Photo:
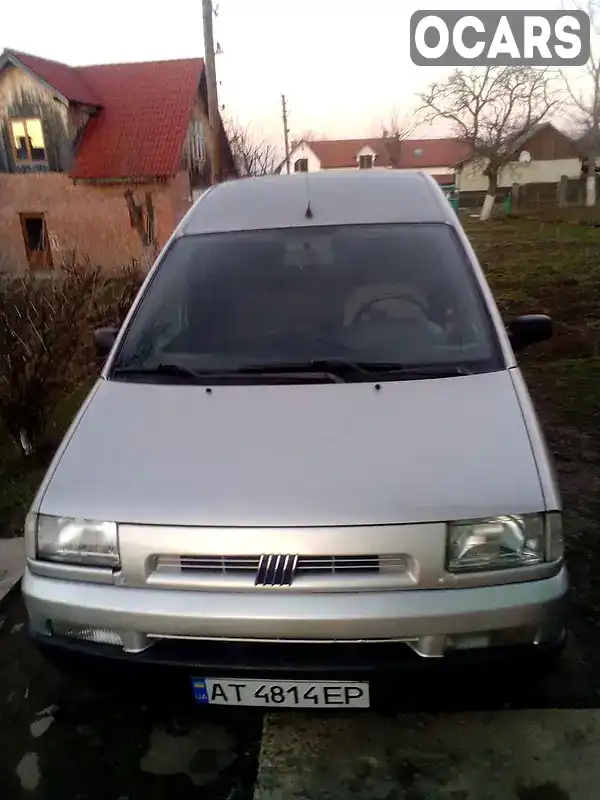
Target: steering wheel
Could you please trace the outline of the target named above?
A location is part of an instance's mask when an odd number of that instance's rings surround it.
[[[390,300],[400,300],[405,302],[409,302],[413,305],[418,307],[423,313],[425,317],[429,320],[429,309],[419,300],[411,295],[401,294],[400,293],[393,295],[386,295],[382,297],[373,298],[361,304],[355,314],[352,323],[353,325],[363,320],[364,317],[368,315],[373,306],[379,303]]]

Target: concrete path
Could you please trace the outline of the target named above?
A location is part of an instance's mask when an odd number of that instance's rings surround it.
[[[271,715],[265,721],[254,800],[437,800],[593,800],[599,796],[600,764],[597,755],[600,742],[600,713],[596,710],[537,710],[431,716],[403,715],[387,720],[375,715],[349,715],[327,718],[311,715]]]
[[[0,603],[5,596],[22,577],[25,564],[24,541],[22,537],[5,539],[0,538]]]

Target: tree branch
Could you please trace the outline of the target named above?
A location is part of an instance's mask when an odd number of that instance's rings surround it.
[[[225,126],[234,158],[242,177],[264,175],[274,173],[280,160],[276,149],[273,144],[251,133],[248,127],[243,126],[236,120],[229,120]]]
[[[512,160],[516,143],[529,133],[555,109],[560,101],[550,98],[549,85],[553,77],[547,70],[522,67],[488,67],[483,70],[473,69],[466,72],[456,70],[445,83],[433,83],[427,92],[420,94],[421,108],[428,122],[432,123],[442,119],[450,123],[455,135],[470,146],[473,158],[486,162],[495,170]]]

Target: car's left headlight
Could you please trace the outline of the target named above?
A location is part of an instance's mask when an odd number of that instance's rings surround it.
[[[82,565],[83,566],[118,567],[120,562],[119,556],[117,524],[112,522],[49,516],[41,514],[27,520],[29,525],[35,525],[35,543],[36,555],[38,559]]]
[[[562,537],[559,512],[548,514],[506,515],[488,519],[464,521],[450,523],[448,527],[447,558],[446,569],[451,572],[470,572],[537,565],[546,561],[557,561],[562,557]]]

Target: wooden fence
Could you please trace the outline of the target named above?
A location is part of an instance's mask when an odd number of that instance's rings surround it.
[[[558,209],[579,208],[585,206],[586,192],[586,183],[584,178],[570,179],[565,176],[558,183],[536,183],[520,185],[515,183],[512,187],[501,187],[498,191],[496,197],[496,207],[506,206],[506,200],[510,197],[510,209],[512,213]],[[468,211],[481,209],[486,191],[476,192],[461,192],[459,196],[459,203],[461,210]],[[597,200],[596,213],[600,213],[600,176],[597,176],[596,196]]]

